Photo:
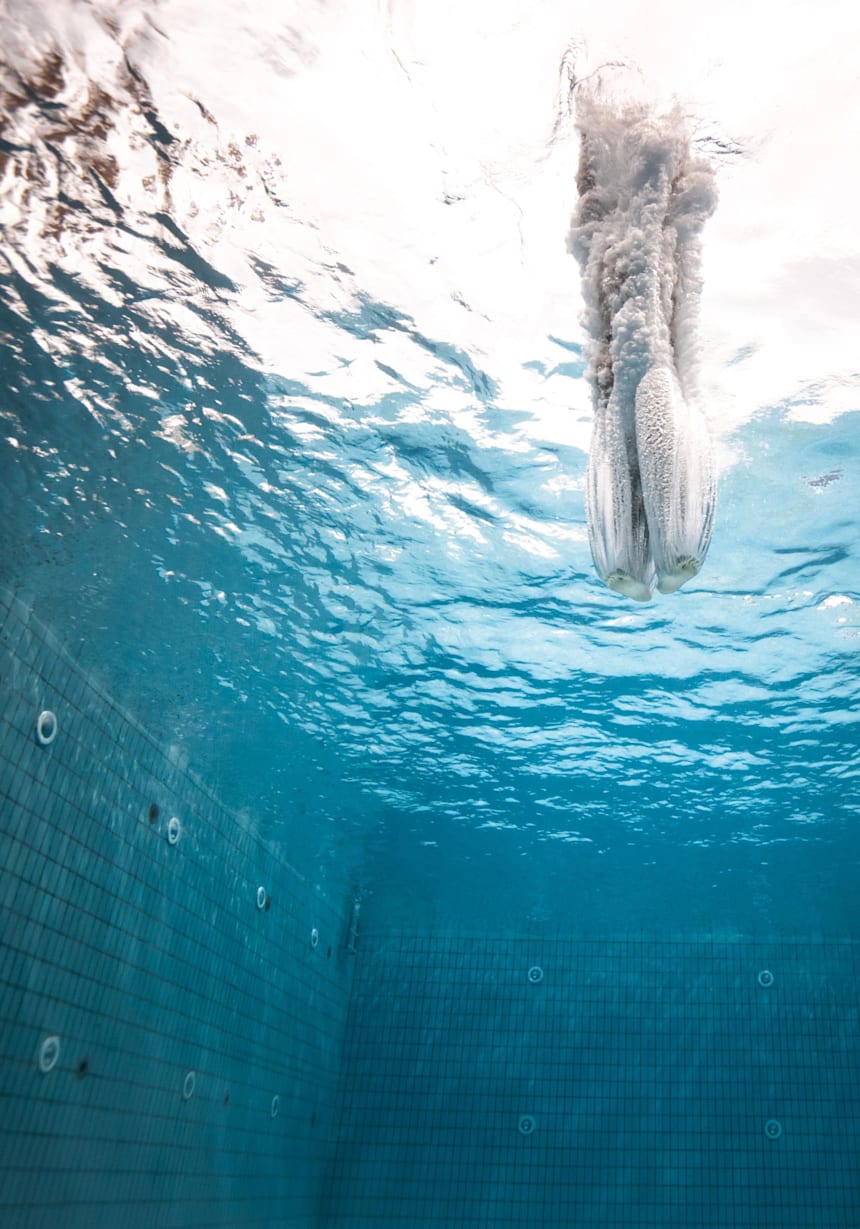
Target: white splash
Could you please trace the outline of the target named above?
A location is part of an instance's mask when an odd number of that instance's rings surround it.
[[[638,600],[649,600],[655,585],[663,593],[672,593],[700,570],[712,536],[715,483],[710,436],[703,416],[696,405],[695,371],[696,323],[700,286],[700,233],[717,200],[710,164],[694,152],[690,135],[679,109],[661,114],[646,102],[626,98],[614,71],[605,70],[574,87],[574,105],[582,145],[577,182],[579,197],[568,242],[581,267],[595,421],[587,477],[587,512],[590,546],[597,571],[610,588]]]

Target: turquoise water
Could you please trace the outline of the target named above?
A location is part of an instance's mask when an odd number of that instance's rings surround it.
[[[121,316],[55,270],[46,287],[7,272],[4,284],[2,551],[4,580],[36,597],[36,607],[74,651],[205,774],[230,806],[251,807],[276,838],[301,859],[354,866],[364,886],[410,917],[586,917],[614,927],[643,924],[851,931],[857,856],[857,414],[821,426],[790,422],[784,406],[760,415],[732,441],[742,459],[722,476],[718,525],[706,569],[687,592],[641,609],[604,590],[592,571],[584,531],[582,451],[523,441],[518,429],[528,411],[495,404],[491,387],[456,349],[433,362],[431,387],[452,390],[470,418],[426,409],[427,392],[408,388],[360,406],[341,403],[307,382],[261,375],[228,335],[214,331],[209,354],[145,316],[115,270],[127,302]],[[398,328],[423,351],[435,345],[378,303],[338,321],[345,343]],[[70,328],[87,330],[87,356],[71,353]],[[69,301],[61,313],[46,293],[59,284]],[[577,353],[571,342],[557,349],[566,366]]]
[[[822,338],[841,336],[837,303],[792,350],[767,345],[748,285],[726,300],[724,267],[757,259],[762,245],[730,238],[757,206],[737,196],[766,147],[720,140],[728,122],[719,112],[701,121],[722,199],[705,238],[702,386],[721,465],[716,531],[704,571],[673,599],[636,605],[602,589],[589,559],[583,498],[591,416],[577,263],[564,247],[575,195],[576,133],[562,125],[556,95],[571,26],[550,4],[525,24],[509,9],[463,24],[464,41],[491,38],[466,110],[455,101],[468,80],[447,70],[456,47],[410,8],[347,17],[300,5],[265,26],[224,7],[202,16],[176,0],[153,27],[133,5],[112,16],[97,7],[39,23],[25,3],[11,6],[4,86],[0,555],[3,581],[23,594],[72,651],[217,790],[298,860],[378,895],[392,920],[579,918],[602,926],[853,933],[852,879],[857,873],[858,413],[851,376],[826,367]],[[809,265],[823,294],[828,274],[810,233]],[[807,356],[823,356],[811,377],[779,376]],[[502,88],[505,53],[518,55],[517,89]],[[785,295],[773,300],[773,330],[788,329]],[[599,49],[599,14],[584,22]]]
[[[575,196],[576,140],[558,108],[558,75],[579,35],[552,3],[456,13],[458,39],[420,4],[295,6],[267,14],[173,0],[156,8],[8,6],[0,144],[0,603],[2,923],[0,1025],[4,1208],[16,1227],[66,1225],[366,1227],[576,1225],[852,1229],[857,1219],[857,881],[860,853],[858,706],[860,414],[855,368],[838,364],[846,233],[804,231],[812,280],[795,240],[778,271],[732,286],[786,224],[765,187],[782,129],[722,140],[744,108],[701,119],[722,201],[705,236],[701,376],[720,472],[714,537],[703,570],[677,594],[635,604],[605,588],[592,566],[584,507],[591,414],[578,268],[565,243]],[[44,748],[32,734],[43,705],[58,712],[57,742]],[[811,285],[828,308],[792,334]],[[579,15],[599,48],[599,14]],[[707,83],[722,62],[709,44]]]

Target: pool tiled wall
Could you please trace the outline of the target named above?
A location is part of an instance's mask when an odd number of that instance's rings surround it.
[[[185,767],[75,665],[24,604],[0,590],[0,1221],[1,1229],[239,1229],[857,1229],[860,1224],[860,944],[820,939],[589,937],[547,933],[487,935],[385,929],[384,901],[370,897],[354,955],[349,954],[351,901],[314,886],[244,819],[229,813]],[[43,746],[36,736],[38,716],[47,709],[57,716],[56,736]]]
[[[335,1095],[353,959],[345,950],[351,902],[319,891],[215,798],[79,669],[23,603],[0,590],[0,1207],[3,1229],[201,1229],[205,1226],[302,1227],[314,1225],[336,1133]],[[37,717],[45,709],[57,715],[56,735],[46,746],[36,739]]]
[[[323,1224],[329,1229],[641,1229],[856,1229],[860,1224],[860,944],[807,941],[588,939],[565,936],[468,936],[441,932],[433,935],[366,933],[360,942],[347,1033],[340,1132]]]

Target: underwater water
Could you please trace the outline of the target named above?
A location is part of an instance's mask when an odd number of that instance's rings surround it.
[[[768,330],[752,335],[755,299],[728,295],[723,270],[762,252],[759,241],[737,232],[738,198],[768,163],[739,138],[738,113],[699,121],[700,156],[711,158],[722,202],[706,235],[699,380],[717,444],[720,489],[708,563],[680,592],[643,605],[606,590],[591,566],[584,507],[591,415],[579,270],[565,243],[576,199],[577,131],[565,107],[565,63],[602,50],[576,43],[580,24],[545,4],[535,32],[513,4],[463,24],[459,45],[418,5],[359,15],[308,5],[254,24],[226,6],[202,17],[192,4],[37,9],[9,3],[3,75],[0,502],[2,581],[28,600],[79,661],[298,865],[353,883],[391,919],[502,924],[551,919],[588,927],[854,933],[858,857],[858,382],[835,363],[813,372],[814,348],[784,367]],[[519,45],[523,93],[509,104],[502,70]],[[469,53],[485,44],[499,62],[477,65]]]
[[[660,6],[421,0],[232,3],[0,0],[0,1223],[19,1229],[355,1229],[658,1229],[857,1229],[858,1214],[858,1029],[860,380],[856,362],[858,122],[856,5]]]

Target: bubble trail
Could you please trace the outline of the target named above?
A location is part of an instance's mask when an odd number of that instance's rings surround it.
[[[697,317],[701,286],[701,231],[717,202],[714,174],[707,160],[696,153],[687,124],[677,108],[663,115],[647,103],[625,96],[625,81],[605,70],[574,86],[573,94],[581,147],[577,183],[579,199],[571,224],[568,243],[581,268],[594,412],[594,427],[587,479],[587,515],[590,547],[597,572],[610,588],[637,600],[649,600],[655,586],[662,593],[672,593],[701,570],[713,529],[716,487],[710,434],[698,405],[695,382]]]

